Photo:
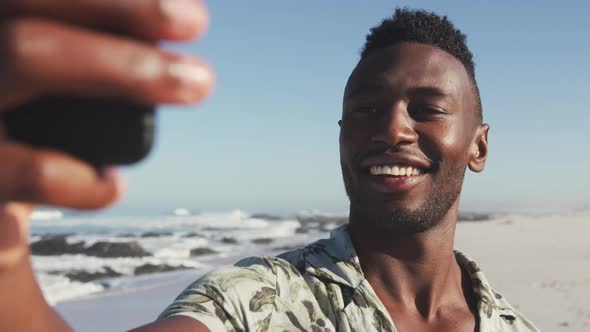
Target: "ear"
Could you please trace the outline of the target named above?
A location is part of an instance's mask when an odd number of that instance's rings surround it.
[[[489,124],[481,124],[478,129],[471,148],[468,165],[469,169],[474,172],[478,173],[483,171],[485,167],[485,163],[487,159],[488,155],[488,138]]]

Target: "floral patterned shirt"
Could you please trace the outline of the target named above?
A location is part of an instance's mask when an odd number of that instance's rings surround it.
[[[213,331],[397,331],[388,312],[364,276],[350,239],[346,224],[334,230],[329,239],[320,240],[302,248],[282,254],[277,257],[253,257],[244,259],[230,267],[223,267],[207,274],[186,288],[176,300],[160,315],[160,319],[176,315],[188,316],[200,321]],[[491,288],[487,280],[476,264],[456,250],[456,258],[461,268],[470,274],[478,303],[479,331],[493,332],[502,331],[520,332],[529,331],[540,331],[516,310],[498,293]]]

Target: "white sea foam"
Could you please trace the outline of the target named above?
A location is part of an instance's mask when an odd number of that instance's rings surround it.
[[[235,253],[251,251],[259,247],[271,248],[284,246],[284,244],[304,242],[309,235],[295,233],[301,225],[296,219],[284,220],[266,220],[262,218],[253,218],[249,213],[239,210],[227,212],[213,212],[194,214],[179,213],[173,216],[125,217],[94,217],[66,216],[59,219],[37,219],[32,222],[32,234],[29,241],[34,242],[48,235],[67,235],[67,242],[71,244],[83,241],[86,247],[100,241],[113,242],[136,242],[153,256],[146,257],[128,257],[110,258],[92,257],[81,254],[56,256],[33,256],[33,264],[45,295],[54,303],[101,291],[108,285],[112,285],[126,278],[138,278],[133,275],[136,268],[145,264],[177,266],[200,268],[224,257]],[[105,272],[106,267],[124,276],[122,277],[83,283],[70,280],[65,276],[67,273],[85,271],[90,273]],[[191,250],[196,248],[208,248],[218,253],[213,256],[190,256]],[[255,244],[256,239],[271,239],[272,243]]]
[[[63,217],[63,213],[61,211],[57,210],[36,210],[32,212],[31,216],[31,220],[53,220],[60,219]]]
[[[104,290],[104,286],[97,283],[85,283],[70,281],[67,277],[59,275],[51,275],[38,272],[37,277],[41,285],[41,289],[45,297],[49,304],[53,305],[59,302],[102,291]]]

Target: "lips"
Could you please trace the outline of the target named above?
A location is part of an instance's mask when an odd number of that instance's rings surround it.
[[[399,154],[387,154],[369,157],[361,161],[362,176],[366,180],[370,187],[379,192],[384,193],[402,193],[410,190],[420,183],[431,168],[431,163],[425,159],[413,155]]]

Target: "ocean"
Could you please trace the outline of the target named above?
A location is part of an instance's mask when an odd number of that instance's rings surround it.
[[[105,217],[99,216],[69,215],[53,210],[36,211],[32,218],[30,241],[33,254],[32,259],[35,272],[45,296],[51,305],[139,282],[148,275],[188,269],[207,271],[217,266],[216,262],[223,261],[224,257],[246,256],[250,252],[279,252],[302,246],[318,238],[328,236],[329,231],[346,221],[346,217],[312,212],[305,212],[288,217],[249,213],[239,210],[224,212],[210,212],[192,213],[185,209],[177,209],[164,216]]]

